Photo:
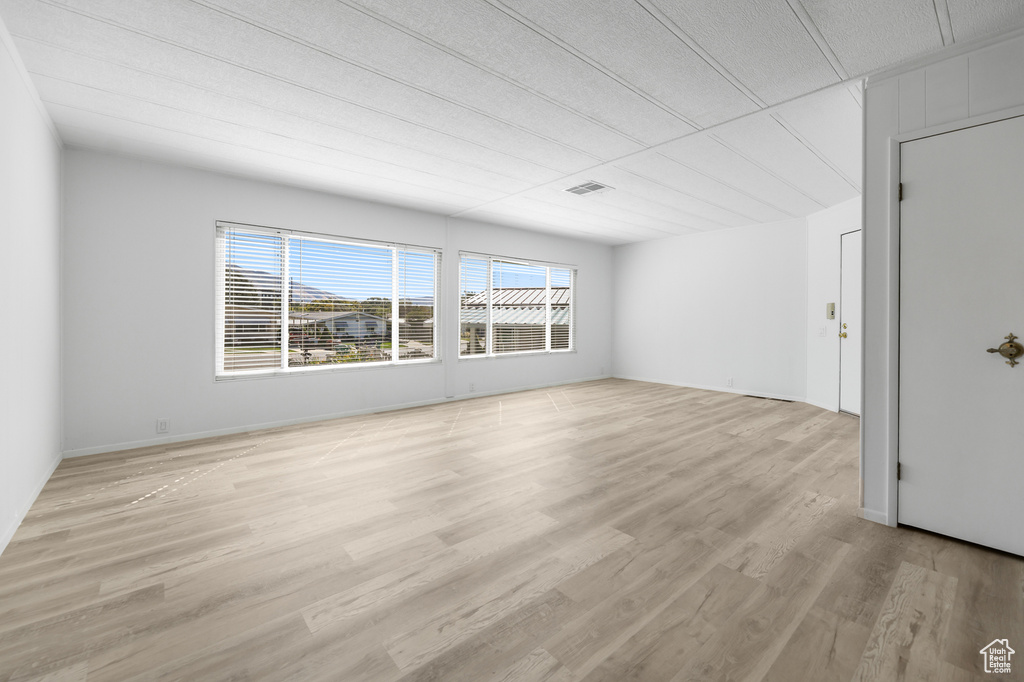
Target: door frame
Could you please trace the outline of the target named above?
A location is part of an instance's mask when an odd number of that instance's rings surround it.
[[[860,270],[861,308],[861,369],[859,379],[861,383],[860,414],[856,414],[842,410],[842,343],[839,344],[838,372],[839,376],[837,400],[837,412],[859,417],[863,414],[864,402],[864,394],[863,390],[864,382],[864,342],[863,328],[864,310],[864,252],[864,233],[863,226],[839,233],[839,285],[840,323],[843,315],[843,237],[854,232],[860,232],[861,252]]]
[[[886,375],[888,406],[888,423],[885,428],[888,445],[886,454],[887,466],[887,509],[884,519],[871,517],[871,519],[893,527],[899,526],[898,503],[899,483],[897,474],[899,461],[900,425],[899,413],[900,397],[900,359],[902,351],[900,340],[901,273],[901,218],[899,190],[902,179],[900,156],[903,143],[954,132],[1024,116],[1024,106],[1018,106],[949,123],[924,128],[889,137],[889,229],[888,269],[890,274],[888,295],[889,303],[887,350],[886,355],[889,361]],[[861,504],[863,509],[864,433],[864,423],[862,418],[861,427],[862,452],[861,457]],[[862,410],[865,402],[862,395]]]

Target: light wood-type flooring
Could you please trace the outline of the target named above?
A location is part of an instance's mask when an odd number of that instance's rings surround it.
[[[783,682],[1024,679],[1024,560],[925,533],[881,526],[858,518],[858,419],[807,405],[622,380],[605,380],[69,460],[60,464],[0,560],[0,680],[553,680],[767,680]],[[978,650],[1000,637],[1018,650],[1015,675],[987,676]]]

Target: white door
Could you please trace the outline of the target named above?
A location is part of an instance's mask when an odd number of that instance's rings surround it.
[[[862,250],[861,231],[858,230],[841,235],[840,343],[840,391],[839,410],[859,416],[861,407],[862,303]]]
[[[901,144],[901,171],[904,199],[900,205],[900,361],[898,522],[1024,556],[1024,366],[1010,367],[1002,356],[985,351],[999,346],[1010,333],[1024,334],[1024,116]]]

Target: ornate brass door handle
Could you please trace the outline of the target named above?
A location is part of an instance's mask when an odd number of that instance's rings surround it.
[[[1005,337],[1006,341],[997,348],[991,348],[987,349],[987,353],[998,353],[1007,359],[1007,364],[1013,367],[1020,363],[1015,359],[1024,354],[1024,346],[1015,340],[1018,338],[1015,334],[1011,333]]]

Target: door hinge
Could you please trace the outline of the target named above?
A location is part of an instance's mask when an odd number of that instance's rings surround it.
[[[901,181],[898,185],[898,201],[902,201],[904,196],[903,191],[903,184]]]
[[[901,480],[901,464],[899,461],[897,464],[897,481]]]

